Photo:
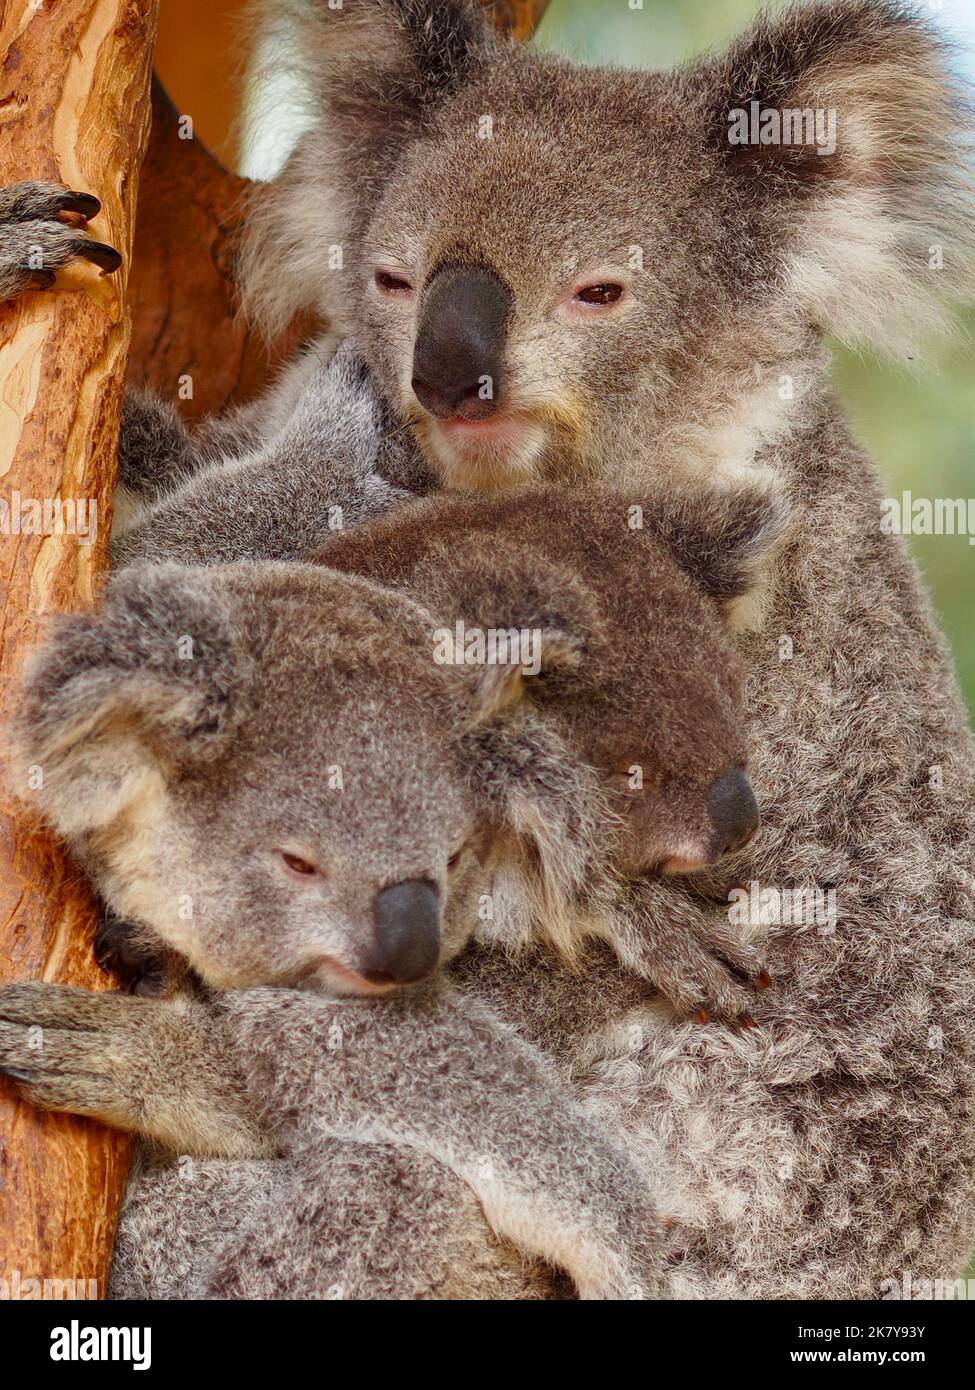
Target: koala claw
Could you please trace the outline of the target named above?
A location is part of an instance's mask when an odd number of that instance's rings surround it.
[[[60,211],[74,213],[86,221],[96,217],[101,209],[101,204],[99,199],[93,195],[78,191],[66,190],[60,198]]]
[[[165,961],[162,956],[145,947],[136,928],[124,920],[105,910],[95,934],[94,957],[100,968],[117,978],[131,993],[146,997],[157,997],[166,992],[167,976]]]
[[[20,1069],[8,1065],[0,1064],[0,1074],[19,1084],[28,1084],[32,1079],[30,1074]]]
[[[726,961],[697,944],[681,953],[680,960],[671,961],[662,954],[656,955],[647,973],[678,1013],[693,1018],[698,1024],[705,1024],[715,1017],[731,1020],[749,1018],[754,999],[754,992],[750,984],[740,980],[735,973],[734,963]]]
[[[75,254],[96,264],[107,274],[113,273],[118,270],[122,263],[122,256],[117,250],[108,244],[82,238],[75,246]]]
[[[49,289],[54,284],[56,271],[78,258],[90,261],[107,274],[117,271],[122,263],[122,256],[114,247],[88,237],[86,223],[102,209],[99,200],[92,195],[41,181],[26,181],[0,189],[0,299],[10,299],[26,291]]]

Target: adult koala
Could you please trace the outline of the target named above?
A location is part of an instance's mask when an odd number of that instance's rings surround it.
[[[643,471],[648,446],[716,479],[732,480],[773,445],[795,443],[838,414],[827,399],[823,329],[911,358],[922,335],[944,324],[943,295],[972,285],[971,205],[955,140],[961,114],[937,38],[905,5],[876,0],[801,5],[747,33],[723,56],[668,74],[584,67],[498,39],[476,4],[422,0],[349,0],[337,10],[319,0],[262,0],[271,26],[301,69],[316,119],[250,226],[242,271],[250,310],[272,333],[309,307],[359,340],[385,403],[410,427],[432,472],[448,486],[491,491],[533,479]],[[253,410],[254,421],[268,415],[273,398]],[[332,269],[335,247],[343,248],[343,270]]]
[[[654,1180],[657,1208],[675,1217],[673,1291],[683,1297],[876,1297],[904,1269],[918,1278],[953,1277],[975,1241],[975,950],[975,759],[947,654],[902,541],[880,533],[880,491],[871,466],[852,441],[829,387],[824,330],[910,358],[916,337],[946,326],[945,294],[972,284],[971,206],[957,142],[960,110],[937,39],[904,5],[857,0],[803,6],[756,27],[723,56],[669,75],[586,69],[498,42],[473,7],[447,0],[347,0],[342,9],[299,0],[273,8],[277,23],[293,21],[318,116],[251,232],[245,267],[251,305],[272,331],[300,307],[315,305],[358,336],[389,412],[411,428],[428,468],[447,485],[476,490],[604,474],[622,483],[656,469],[730,490],[768,469],[791,494],[802,520],[779,555],[763,614],[740,639],[751,674],[752,770],[766,829],[723,876],[697,877],[692,898],[702,913],[724,911],[730,886],[836,891],[836,917],[771,922],[767,954],[776,985],[755,1008],[760,1028],[747,1034],[665,1021],[638,1003],[615,968],[599,962],[599,985],[530,958],[517,967],[477,952],[464,963],[468,982],[545,1050],[556,1049],[591,1106],[624,1134]],[[835,121],[835,140],[738,144],[743,115],[808,111]],[[270,439],[266,420],[308,386],[302,362],[268,400],[233,421],[235,449]],[[327,269],[333,244],[344,245],[346,271]]]
[[[824,330],[911,358],[917,339],[946,326],[945,295],[972,285],[971,202],[957,144],[961,109],[936,36],[904,5],[842,0],[796,8],[751,30],[724,55],[669,75],[589,69],[499,42],[467,4],[389,3],[274,7],[280,23],[292,16],[319,114],[251,232],[245,268],[251,304],[272,330],[309,303],[355,331],[391,414],[410,425],[428,468],[446,484],[472,490],[516,486],[533,477],[637,479],[652,467],[733,489],[767,469],[789,489],[804,518],[781,553],[761,624],[740,639],[751,673],[755,781],[767,828],[728,874],[694,888],[702,912],[737,883],[836,893],[836,921],[773,921],[767,950],[777,988],[763,996],[755,1034],[669,1024],[547,968],[524,964],[521,983],[480,955],[467,965],[474,982],[544,1047],[575,1052],[574,1071],[592,1104],[625,1130],[656,1178],[659,1207],[677,1218],[675,1292],[684,1296],[877,1296],[887,1276],[953,1277],[975,1241],[975,953],[975,761],[948,657],[902,541],[880,533],[880,491],[872,467],[853,442],[830,389]],[[734,144],[730,136],[755,102],[760,112],[820,111],[837,143]],[[344,245],[346,271],[326,270],[327,247]]]
[[[659,1208],[676,1216],[684,1259],[672,1281],[683,1296],[877,1296],[886,1276],[953,1277],[975,1242],[975,951],[975,765],[963,707],[927,601],[900,539],[881,534],[879,483],[851,437],[830,388],[824,330],[908,358],[948,321],[944,295],[972,288],[971,198],[958,137],[963,108],[944,66],[943,45],[909,7],[884,0],[834,0],[761,22],[721,56],[667,75],[586,68],[499,42],[467,4],[388,3],[273,7],[282,24],[292,16],[319,113],[251,233],[245,267],[251,303],[272,329],[310,303],[355,332],[392,414],[410,425],[428,467],[446,485],[472,490],[515,487],[534,477],[637,479],[654,467],[732,490],[767,469],[788,488],[804,518],[780,556],[762,624],[740,639],[751,673],[755,781],[767,829],[727,875],[695,888],[722,901],[735,883],[836,893],[837,920],[772,922],[768,960],[778,988],[763,997],[757,1034],[659,1025],[565,981],[526,966],[523,992],[483,958],[469,967],[497,1005],[547,1046],[576,1047],[575,1072],[594,1105],[627,1131],[659,1185]],[[787,114],[818,111],[835,150],[808,124],[787,143],[739,143],[743,114]],[[344,245],[346,271],[326,270],[327,247]]]

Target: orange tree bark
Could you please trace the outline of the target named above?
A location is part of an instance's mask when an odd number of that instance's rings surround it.
[[[80,543],[77,535],[0,534],[0,720],[6,719],[23,656],[35,640],[44,615],[92,602],[105,564],[121,394],[130,332],[125,273],[133,236],[138,175],[148,133],[151,50],[156,21],[156,0],[60,0],[55,6],[30,0],[6,0],[0,8],[0,185],[38,177],[97,194],[103,206],[92,232],[126,254],[126,264],[113,278],[88,263],[61,273],[58,287],[0,306],[0,492],[15,515],[18,499],[81,499],[96,505],[94,543]],[[28,1280],[96,1280],[102,1293],[128,1159],[128,1141],[84,1120],[39,1112],[19,1101],[5,1082],[0,1090],[0,1277],[17,1297],[35,1293]],[[79,875],[4,786],[0,802],[0,978],[44,978],[104,989],[109,983],[93,963],[91,945],[95,907]]]
[[[548,5],[548,0],[496,0],[490,6],[494,20],[500,29],[509,33],[516,39],[523,40],[530,38]]]

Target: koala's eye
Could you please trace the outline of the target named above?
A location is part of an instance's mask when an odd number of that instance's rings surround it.
[[[279,851],[280,858],[283,864],[290,873],[304,877],[314,876],[320,872],[317,866],[311,862],[289,852]]]
[[[448,870],[451,870],[455,868],[461,859],[463,851],[463,846],[461,846],[448,858],[447,865]]]
[[[397,297],[403,297],[411,295],[413,291],[413,287],[409,280],[392,272],[379,269],[375,273],[375,282],[378,289],[385,295]]]
[[[575,292],[574,301],[581,304],[597,307],[606,307],[619,301],[624,293],[624,286],[616,282],[601,282],[596,284],[582,287]]]

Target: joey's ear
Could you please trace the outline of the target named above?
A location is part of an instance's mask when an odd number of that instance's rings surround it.
[[[61,834],[69,836],[107,824],[148,785],[161,768],[214,758],[227,745],[250,663],[234,641],[230,615],[215,581],[209,575],[170,564],[126,569],[113,582],[99,612],[61,618],[27,666],[12,727],[14,791],[35,804]]]
[[[792,514],[782,493],[776,487],[754,485],[735,489],[667,492],[644,507],[644,525],[664,544],[678,564],[708,595],[725,608],[761,587],[774,553],[786,534]]]
[[[699,70],[710,96],[709,138],[738,182],[738,197],[767,213],[774,244],[787,249],[784,290],[810,321],[847,339],[864,339],[895,356],[912,356],[915,341],[948,327],[947,295],[972,293],[975,283],[972,186],[964,135],[967,102],[948,68],[948,45],[936,28],[900,0],[821,0],[760,21],[721,58]]]
[[[490,544],[472,544],[463,555],[457,553],[452,537],[445,533],[443,543],[433,547],[414,572],[414,582],[435,592],[449,573],[450,606],[455,613],[477,615],[450,628],[436,629],[442,651],[438,662],[464,668],[470,691],[471,726],[482,725],[528,699],[557,699],[566,689],[578,690],[590,677],[600,645],[601,616],[593,594],[569,565],[532,553],[502,535],[492,536]]]
[[[505,649],[500,654],[504,660],[472,666],[469,728],[477,728],[488,724],[543,692],[553,694],[574,678],[583,666],[583,642],[578,638],[558,630],[535,628],[513,629],[501,631],[498,641]]]
[[[268,336],[279,332],[297,312],[314,307],[334,320],[337,305],[317,303],[322,284],[335,278],[327,258],[329,245],[342,245],[362,230],[405,146],[420,135],[439,104],[460,88],[478,60],[502,45],[478,0],[343,0],[340,6],[324,0],[258,0],[258,52],[267,52],[267,77],[275,79],[283,62],[300,85],[304,134],[285,171],[270,185],[265,185],[248,217],[238,273],[247,310]],[[277,95],[280,85],[272,79],[263,85]]]
[[[523,875],[520,887],[528,893],[528,913],[520,892],[517,912],[500,912],[493,939],[512,947],[527,941],[528,925],[544,933],[570,959],[579,945],[578,895],[590,881],[594,859],[605,855],[606,806],[597,772],[574,756],[562,738],[540,721],[525,723],[501,719],[465,731],[458,742],[461,761],[498,828],[512,835],[521,852]],[[504,898],[504,874],[497,885]],[[519,921],[525,936],[516,931]]]

